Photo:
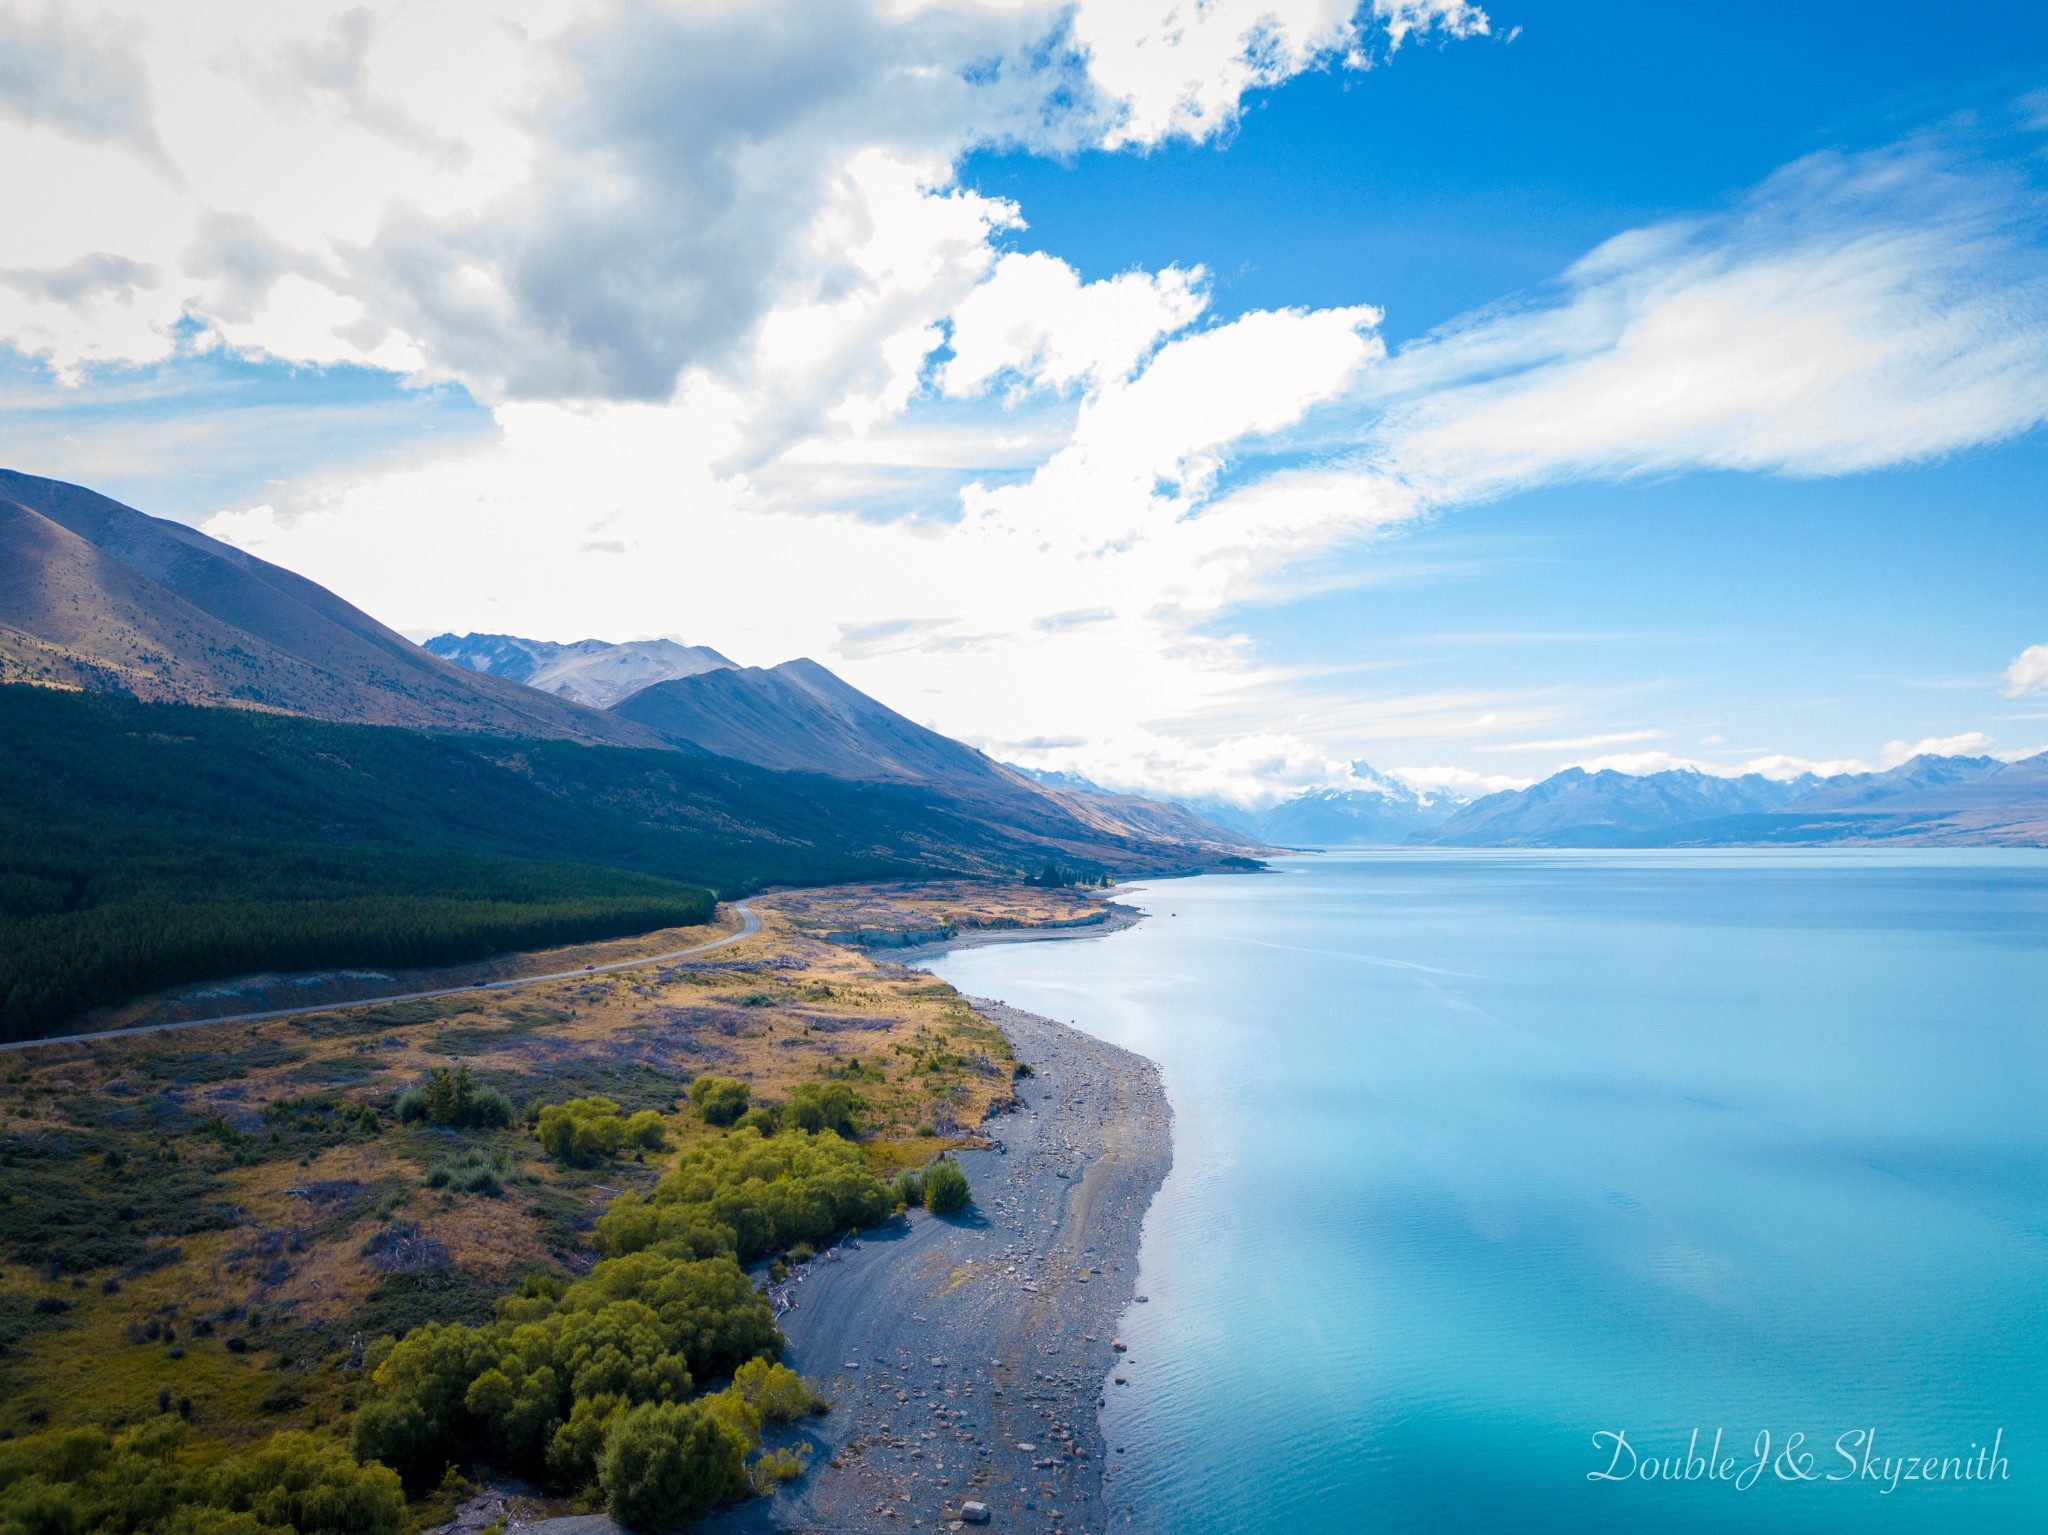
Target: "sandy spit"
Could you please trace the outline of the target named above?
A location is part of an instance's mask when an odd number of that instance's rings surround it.
[[[772,1498],[739,1506],[706,1522],[708,1531],[816,1535],[946,1528],[965,1498],[985,1502],[999,1530],[1099,1535],[1107,1529],[1102,1482],[1115,1457],[1102,1438],[1097,1413],[1115,1375],[1139,1369],[1113,1350],[1118,1322],[1134,1298],[1142,1217],[1171,1164],[1171,1114],[1153,1062],[1044,1017],[970,997],[1036,1074],[1019,1085],[1021,1104],[985,1126],[998,1149],[961,1154],[976,1200],[965,1216],[943,1220],[919,1212],[822,1255],[783,1290],[791,1305],[780,1317],[792,1366],[824,1387],[834,1410],[801,1428],[817,1452],[813,1471]]]

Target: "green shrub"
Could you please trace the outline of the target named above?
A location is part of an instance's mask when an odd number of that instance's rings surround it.
[[[46,1432],[0,1445],[0,1530],[47,1535],[146,1529],[158,1535],[272,1535],[283,1529],[303,1535],[399,1535],[407,1512],[398,1476],[382,1465],[359,1465],[340,1444],[304,1433],[279,1434],[208,1465],[195,1465],[180,1453],[187,1429],[179,1417],[166,1414],[113,1436],[98,1426]]]
[[[678,1253],[731,1252],[743,1261],[805,1241],[818,1246],[844,1230],[878,1224],[894,1210],[894,1198],[867,1168],[859,1149],[829,1131],[815,1134],[792,1130],[768,1139],[750,1128],[737,1128],[728,1136],[687,1152],[647,1198],[623,1193],[596,1223],[600,1248],[613,1257],[653,1249]]]
[[[735,1373],[731,1390],[767,1423],[784,1423],[825,1411],[825,1402],[788,1366],[757,1357],[742,1364]]]
[[[652,1110],[642,1110],[629,1117],[625,1122],[623,1133],[624,1144],[638,1149],[657,1150],[666,1147],[666,1128],[662,1115]]]
[[[473,1083],[466,1063],[452,1072],[444,1068],[435,1068],[426,1084],[410,1087],[399,1094],[394,1110],[401,1123],[424,1123],[443,1128],[476,1129],[506,1128],[512,1121],[512,1106],[505,1096],[494,1088]]]
[[[563,1104],[542,1106],[535,1132],[545,1152],[570,1166],[587,1166],[616,1153],[627,1137],[626,1121],[620,1117],[618,1104],[609,1098],[594,1096],[570,1100]]]
[[[749,1475],[754,1491],[761,1496],[771,1495],[780,1485],[801,1475],[805,1469],[805,1463],[799,1451],[788,1448],[779,1448],[761,1455],[749,1469]],[[811,1447],[807,1441],[801,1448],[808,1452]]]
[[[695,1079],[690,1086],[689,1095],[693,1105],[705,1123],[715,1126],[731,1126],[749,1110],[750,1087],[745,1081],[706,1075]]]
[[[971,1201],[971,1189],[968,1179],[957,1163],[942,1157],[925,1172],[922,1181],[923,1201],[926,1209],[936,1215],[952,1215],[964,1210]]]
[[[923,1184],[917,1173],[906,1170],[898,1174],[890,1186],[890,1192],[896,1203],[906,1208],[922,1206],[923,1202]]]
[[[781,1113],[779,1105],[767,1104],[751,1107],[735,1121],[735,1128],[751,1129],[764,1137],[776,1135],[781,1127]]]
[[[597,1473],[612,1516],[631,1527],[673,1527],[691,1522],[719,1503],[740,1498],[751,1490],[744,1463],[746,1446],[733,1429],[696,1403],[647,1403],[626,1413],[606,1434]]]
[[[504,1153],[489,1153],[476,1149],[469,1149],[456,1156],[437,1160],[429,1169],[426,1179],[428,1187],[498,1197],[503,1193],[502,1178],[510,1172],[510,1158]]]
[[[794,1128],[812,1132],[831,1131],[849,1140],[857,1134],[855,1113],[865,1105],[845,1082],[802,1083],[792,1090],[784,1118]]]

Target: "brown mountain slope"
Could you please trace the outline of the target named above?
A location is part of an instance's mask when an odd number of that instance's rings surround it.
[[[1259,845],[1176,807],[1127,796],[1074,795],[1032,781],[974,749],[928,729],[863,693],[806,657],[769,668],[724,668],[654,684],[612,706],[614,711],[680,742],[763,767],[821,774],[849,781],[906,786],[936,801],[1039,835],[1063,839],[1075,857],[1089,857],[1085,844],[1095,837],[1185,844],[1209,854],[1243,854]]]
[[[346,721],[639,746],[664,744],[653,734],[627,720],[440,660],[316,584],[177,523],[153,518],[80,487],[0,469],[0,679],[129,692],[149,700],[263,708]]]

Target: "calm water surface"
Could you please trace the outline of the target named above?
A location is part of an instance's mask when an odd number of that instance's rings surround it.
[[[963,950],[930,964],[949,982],[1078,1024],[1160,1061],[1176,1113],[1176,1167],[1147,1220],[1126,1387],[1108,1387],[1118,1524],[1176,1535],[1253,1531],[2044,1531],[2048,1512],[2048,853],[1730,853],[1689,854],[1369,854],[1286,860],[1271,874],[1163,882],[1136,891],[1153,921],[1101,940]],[[1970,1459],[1998,1434],[2005,1479],[1884,1487],[1885,1456]],[[1682,1473],[1697,1428],[1692,1481],[1589,1481],[1615,1468],[1614,1435]],[[1759,1480],[1741,1478],[1767,1431],[1770,1463]],[[1702,1474],[1718,1429],[1722,1479]]]

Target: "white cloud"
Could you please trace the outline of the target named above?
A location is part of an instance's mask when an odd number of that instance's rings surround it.
[[[1489,794],[1528,788],[1538,780],[1513,775],[1489,774],[1462,767],[1434,765],[1391,769],[1391,775],[1426,793],[1444,793],[1475,799]]]
[[[1872,765],[1859,759],[1814,760],[1783,754],[1773,754],[1755,758],[1741,764],[1739,768],[1718,770],[1725,775],[1754,773],[1767,778],[1783,781],[1811,774],[1818,777],[1829,777],[1877,771]]]
[[[1638,776],[1670,771],[1711,772],[1710,768],[1701,762],[1662,751],[1604,754],[1570,762],[1565,766],[1579,768],[1588,773],[1610,771],[1633,776]]]
[[[2005,696],[2018,697],[2048,691],[2048,643],[2028,647],[2016,656],[2005,672]]]
[[[1574,266],[1554,302],[1485,312],[1408,348],[1377,376],[1369,467],[1412,485],[1433,503],[1465,502],[1559,479],[1712,468],[1825,476],[1905,463],[2014,435],[2048,419],[2048,266],[2031,232],[2037,209],[2033,197],[2005,171],[1966,163],[1932,140],[1857,156],[1819,154],[1781,171],[1726,216],[1641,229],[1610,241]]]
[[[1887,741],[1880,754],[1880,765],[1885,768],[1896,767],[1918,756],[1986,756],[1994,744],[1993,738],[1981,732],[1967,732],[1947,737],[1929,737],[1910,744],[1902,740]]]
[[[1126,380],[1159,340],[1192,324],[1206,306],[1199,269],[1187,272],[1170,267],[1158,273],[1131,272],[1085,285],[1065,262],[1041,253],[1010,253],[996,263],[990,276],[954,307],[950,339],[952,355],[939,372],[939,385],[947,396],[977,395],[1000,375],[1013,376],[1017,390],[1037,384],[1059,389],[1079,384],[1108,385]]]
[[[1168,136],[1206,138],[1235,124],[1244,94],[1277,84],[1302,71],[1342,60],[1356,67],[1368,62],[1374,27],[1389,49],[1398,48],[1411,34],[1438,29],[1451,38],[1484,35],[1490,27],[1485,12],[1460,0],[1374,0],[1362,8],[1352,0],[1204,0],[1149,6],[1122,0],[1085,0],[1074,9],[1071,35],[1088,57],[1090,78],[1117,109],[1117,119],[1106,138],[1110,146],[1153,143]]]
[[[1488,745],[1479,749],[1489,752],[1548,751],[1571,751],[1650,740],[1663,736],[1666,732],[1655,729],[1639,729],[1626,731],[1603,733],[1571,738],[1513,742]]]
[[[281,6],[243,0],[171,8],[141,0],[80,0],[32,21],[0,8],[0,196],[42,214],[9,232],[8,267],[52,272],[93,254],[167,274],[130,320],[48,300],[0,302],[0,337],[69,369],[91,359],[156,360],[183,318],[218,324],[231,343],[297,361],[349,360],[460,379],[487,400],[668,400],[693,368],[750,382],[762,327],[819,308],[872,353],[910,346],[989,272],[985,234],[1013,216],[1001,205],[970,198],[975,259],[962,264],[952,166],[966,150],[987,144],[1056,152],[1212,134],[1233,121],[1244,93],[1434,28],[1453,38],[1485,31],[1485,17],[1458,0],[1184,0],[973,1],[636,5],[628,0],[453,0]],[[1191,276],[1170,271],[1077,297],[1097,351],[1070,325],[1053,325],[1032,358],[1053,380],[1132,365],[1150,339],[1193,318]],[[240,260],[223,263],[214,233],[232,224]],[[875,246],[891,248],[888,280],[875,292]],[[101,196],[62,195],[89,182]]]

